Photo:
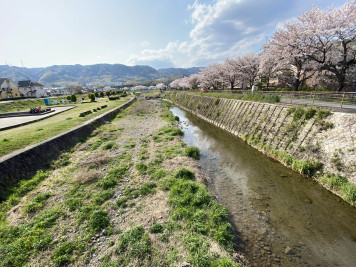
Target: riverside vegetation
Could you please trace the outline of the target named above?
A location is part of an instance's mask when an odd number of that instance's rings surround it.
[[[8,154],[18,149],[40,142],[71,129],[83,123],[88,120],[120,105],[128,100],[128,96],[116,101],[109,101],[108,98],[101,98],[96,102],[88,102],[76,104],[75,108],[59,114],[51,118],[31,123],[27,125],[6,130],[0,132],[0,156]],[[43,105],[43,99],[39,100],[34,100],[16,101],[8,103],[0,103],[0,109],[5,105],[19,107],[27,111],[32,107]],[[88,111],[94,111],[85,117],[80,117],[80,113]],[[99,108],[105,104],[107,108],[103,109]],[[71,106],[74,104],[68,104]]]
[[[183,133],[177,125],[177,120],[162,102],[141,100],[135,103],[126,110],[121,112],[110,124],[103,125],[96,129],[92,135],[74,148],[64,153],[46,170],[39,170],[35,176],[28,180],[19,182],[17,186],[8,191],[5,201],[0,204],[0,266],[65,266],[69,265],[112,266],[239,266],[238,255],[233,249],[233,229],[228,220],[228,211],[216,201],[203,184],[204,178],[195,159],[199,158],[199,150],[194,147],[186,147],[181,140]]]

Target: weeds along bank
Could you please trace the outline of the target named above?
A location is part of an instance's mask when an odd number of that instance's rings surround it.
[[[52,137],[53,132],[58,132],[58,128],[51,128],[53,131],[46,129],[47,125],[43,126],[45,130],[41,128],[40,132],[35,131],[37,136],[44,131],[44,137],[49,135],[48,139],[41,142],[38,141],[32,145],[28,144],[24,149],[18,149],[18,145],[21,144],[22,139],[10,135],[7,139],[17,139],[14,145],[18,150],[6,155],[0,156],[0,200],[2,200],[6,189],[18,182],[19,180],[28,178],[34,175],[38,169],[46,167],[50,161],[59,156],[61,152],[72,147],[82,140],[86,138],[99,126],[114,117],[123,109],[131,105],[136,99],[135,97],[131,97],[131,99],[122,104],[111,109],[98,116],[92,118],[84,122],[80,126],[76,123],[72,124],[68,123],[71,126],[70,130]],[[62,128],[68,129],[68,125],[64,125],[66,120],[63,120],[58,123],[63,125]],[[24,126],[24,132],[28,131],[28,127]],[[12,141],[6,142],[11,144]],[[30,132],[27,136],[31,136]],[[35,137],[32,141],[36,141]]]
[[[193,147],[186,147],[181,138],[183,133],[177,125],[176,119],[162,103],[155,101],[138,101],[121,113],[109,124],[105,124],[97,128],[86,141],[78,144],[71,150],[61,154],[49,169],[39,171],[31,179],[22,181],[7,192],[6,200],[0,204],[0,266],[7,266],[150,266],[240,266],[237,260],[239,256],[233,249],[233,230],[228,220],[228,211],[216,202],[205,186],[201,182],[204,178],[195,159],[199,157],[199,151]]]
[[[301,174],[313,177],[326,187],[353,205],[356,205],[356,114],[332,113],[330,111],[311,107],[293,107],[280,104],[274,104],[203,96],[177,92],[168,92],[165,97],[175,104],[192,112],[201,118],[243,139],[252,146],[262,151],[269,156],[274,158]]]

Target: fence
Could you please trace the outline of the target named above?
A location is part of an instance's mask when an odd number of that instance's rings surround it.
[[[346,108],[345,107],[346,104],[356,104],[356,92],[329,92],[307,91],[256,91],[252,92],[251,90],[210,90],[207,92],[212,93],[239,94],[250,94],[255,93],[267,95],[277,95],[290,100],[290,103],[301,103],[297,100],[303,100],[301,99],[312,101],[309,103],[304,104],[312,104],[312,105],[316,104],[316,101],[323,101],[335,103],[334,107]]]

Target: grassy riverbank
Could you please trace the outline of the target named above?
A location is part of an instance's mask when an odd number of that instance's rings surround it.
[[[77,104],[75,108],[69,110],[46,119],[26,125],[11,129],[0,131],[0,156],[2,156],[30,145],[35,144],[71,129],[83,123],[89,119],[101,114],[120,105],[129,100],[129,96],[116,101],[110,101],[106,98],[99,98],[99,102],[92,102]],[[88,110],[92,110],[92,113],[84,117],[79,117],[79,114]],[[107,107],[102,109],[100,107],[107,104]],[[97,111],[93,111],[94,108]]]
[[[159,101],[139,101],[125,111],[119,114],[112,123],[101,126],[85,141],[66,153],[53,163],[51,169],[38,172],[32,179],[20,182],[9,194],[6,201],[0,204],[0,265],[5,266],[37,265],[46,266],[82,265],[97,266],[196,266],[241,266],[237,261],[238,254],[234,252],[232,228],[228,220],[228,211],[216,202],[205,186],[201,182],[205,180],[194,157],[198,157],[196,149],[186,147],[181,141],[182,132],[176,125],[176,119]]]

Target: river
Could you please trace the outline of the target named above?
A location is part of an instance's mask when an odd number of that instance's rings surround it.
[[[188,112],[176,107],[171,107],[172,114],[179,116],[184,134],[183,140],[187,145],[199,147],[201,154],[200,163],[203,171],[208,175],[208,187],[222,205],[227,207],[231,215],[231,221],[237,231],[236,235],[238,248],[244,252],[251,266],[356,266],[356,209],[344,202],[309,178],[304,177],[298,174],[249,146],[238,138],[224,131]]]

